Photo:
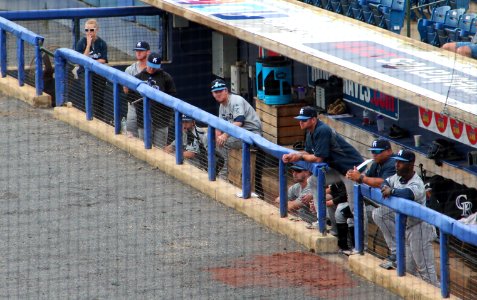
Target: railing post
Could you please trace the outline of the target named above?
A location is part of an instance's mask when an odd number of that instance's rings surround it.
[[[18,70],[18,78],[19,86],[23,86],[24,84],[25,76],[24,67],[25,69],[24,56],[24,41],[20,38],[22,37],[17,37],[17,50]]]
[[[88,120],[92,120],[93,118],[92,105],[92,78],[89,68],[85,67],[84,81],[85,83],[85,103],[86,119]]]
[[[444,298],[448,298],[450,293],[449,288],[449,272],[448,249],[448,239],[447,234],[445,234],[441,229],[440,234],[440,274],[441,296]]]
[[[115,133],[116,135],[121,133],[121,126],[120,111],[119,86],[117,82],[113,82],[113,107],[114,121]]]
[[[215,128],[209,125],[208,128],[207,136],[208,160],[208,177],[209,181],[215,181],[216,179],[216,163],[217,163],[215,159]]]
[[[40,40],[36,39],[35,50],[35,60],[36,62],[35,79],[36,95],[38,96],[42,95],[44,86],[43,77],[43,66],[41,48]]]
[[[147,97],[143,97],[143,115],[144,135],[144,141],[145,149],[151,149],[152,147],[152,138],[151,140],[152,134],[152,124],[150,106],[150,101]]]
[[[7,57],[6,38],[6,31],[3,29],[1,29],[0,32],[0,67],[2,79],[3,78],[7,76]]]
[[[72,49],[76,49],[76,44],[78,41],[80,37],[80,19],[76,17],[72,19],[72,44]]]
[[[361,188],[359,184],[354,184],[354,225],[355,245],[355,249],[362,255],[364,251],[364,223],[363,225],[364,214],[363,197],[361,192]]]
[[[317,195],[318,209],[317,207],[318,213],[318,229],[320,233],[325,234],[326,230],[326,208],[325,191],[324,186],[325,188],[325,170],[323,167],[319,167],[316,175],[317,179]]]
[[[279,160],[279,191],[280,211],[280,215],[282,218],[287,217],[287,206],[288,202],[287,195],[287,184],[286,169],[286,165],[280,157]]]
[[[396,247],[397,269],[397,276],[404,276],[406,271],[405,264],[405,232],[406,222],[407,216],[396,211],[395,221],[396,225]],[[407,258],[410,259],[412,258]]]
[[[179,164],[183,164],[184,159],[183,154],[183,143],[182,118],[181,114],[179,111],[175,110],[175,115],[174,113],[175,121],[175,148],[176,164],[181,165]]]
[[[59,53],[61,52],[57,51],[56,51],[54,56],[55,66],[55,96],[56,106],[58,107],[62,105],[63,105],[64,101],[65,81],[66,83],[65,74],[66,60],[61,57]]]
[[[249,199],[251,196],[251,172],[250,145],[245,142],[242,142],[242,195],[243,199]]]

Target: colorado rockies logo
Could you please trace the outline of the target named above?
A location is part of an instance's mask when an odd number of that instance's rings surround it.
[[[472,202],[468,201],[466,201],[467,199],[467,195],[463,194],[456,197],[456,207],[461,210],[462,210],[462,212],[461,216],[466,217],[472,214]]]

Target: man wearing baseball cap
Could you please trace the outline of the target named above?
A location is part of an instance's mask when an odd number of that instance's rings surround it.
[[[173,96],[176,94],[176,89],[174,81],[171,75],[163,70],[161,67],[162,58],[160,54],[152,52],[148,55],[146,63],[146,68],[136,75],[135,77],[145,82],[150,86],[156,89]],[[160,147],[166,146],[169,129],[168,128],[173,122],[173,109],[155,101],[151,101],[152,134],[153,144]],[[143,138],[144,127],[143,122],[143,103],[142,98],[135,102],[136,109],[139,113],[137,114],[139,138]]]
[[[211,82],[211,91],[212,95],[219,105],[219,117],[228,122],[252,132],[261,135],[262,133],[262,125],[260,119],[251,105],[241,96],[229,93],[225,80],[217,79]],[[224,163],[224,167],[221,172],[221,175],[227,175],[228,149],[239,149],[243,146],[241,140],[217,129],[216,130],[216,140],[217,150],[221,153],[225,160]]]
[[[395,159],[391,157],[393,154],[390,142],[388,140],[379,138],[373,141],[369,150],[373,159],[373,162],[368,170],[364,173],[362,173],[358,170],[356,168],[348,170],[346,177],[355,182],[361,184],[363,183],[375,188],[380,188],[386,178],[390,177],[396,173],[395,164]],[[382,267],[389,268],[396,260],[395,226],[395,215],[394,211],[386,206],[380,206],[372,211],[372,216],[374,221],[383,233],[383,235],[390,251],[390,255],[386,259],[389,263],[385,262]]]
[[[134,77],[147,67],[146,66],[147,58],[150,53],[150,45],[145,41],[140,41],[135,44],[134,50],[137,61],[125,69],[126,73]],[[126,121],[127,119],[127,131],[136,137],[138,136],[137,117],[137,113],[135,108],[131,102],[133,101],[128,101],[128,107]],[[123,86],[124,93],[128,94],[128,88]]]
[[[347,199],[352,212],[354,208],[353,203],[353,182],[345,177],[346,172],[362,163],[363,159],[357,150],[346,141],[334,130],[318,119],[316,109],[310,106],[306,106],[300,109],[299,115],[295,117],[299,122],[300,128],[306,130],[306,138],[304,151],[298,152],[293,152],[282,156],[283,162],[288,163],[303,160],[307,162],[316,163],[324,162],[330,166],[330,170],[326,175],[326,185],[332,184],[342,180],[346,187]],[[347,224],[352,225],[352,218]]]
[[[405,238],[406,236],[406,270],[432,284],[437,286],[438,284],[434,262],[433,241],[437,236],[433,226],[418,219],[413,217],[408,217],[407,220]],[[426,198],[425,186],[422,180],[414,170],[415,155],[412,151],[406,150],[401,150],[393,156],[396,161],[396,174],[386,179],[383,183],[381,191],[384,199],[391,197],[404,198],[425,206]],[[403,201],[400,199],[396,199],[397,201]]]

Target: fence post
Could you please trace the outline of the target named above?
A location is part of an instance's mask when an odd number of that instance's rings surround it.
[[[251,172],[250,145],[245,142],[242,142],[242,195],[243,199],[249,199],[251,196]]]
[[[150,100],[146,97],[144,97],[143,102],[143,115],[144,135],[144,141],[145,149],[150,149],[152,148],[152,144],[151,137],[152,136],[151,129],[152,126],[151,121]]]
[[[208,159],[208,177],[209,181],[215,181],[216,179],[216,169],[215,150],[216,146],[215,143],[215,128],[210,125],[208,125],[207,137]]]
[[[323,167],[319,167],[316,175],[317,179],[317,195],[318,199],[317,200],[318,206],[317,211],[318,209],[318,229],[320,233],[325,234],[326,232],[326,210],[325,189],[324,190],[325,182],[325,175],[324,171],[325,171]]]
[[[395,221],[396,220],[396,247],[397,269],[397,276],[404,276],[406,271],[405,264],[405,229],[407,216],[396,211]]]
[[[361,186],[358,184],[354,184],[354,225],[355,245],[355,249],[361,254],[363,254],[364,248],[364,226],[363,222],[364,216],[363,197],[361,191]]]
[[[448,249],[448,239],[447,234],[445,234],[441,229],[439,233],[440,235],[440,274],[441,296],[444,298],[449,298],[449,272]]]
[[[92,78],[89,68],[85,67],[85,76],[84,80],[85,84],[85,103],[86,119],[90,121],[91,120],[93,119],[92,104]]]
[[[59,51],[56,51],[54,55],[55,69],[54,68],[55,76],[55,92],[56,106],[58,107],[62,105],[63,105],[64,101],[65,81],[65,74],[66,60],[61,57]]]
[[[25,75],[24,69],[25,65],[24,60],[24,41],[20,38],[22,37],[17,37],[17,50],[18,70],[18,78],[19,86],[23,86],[24,85]]]
[[[120,107],[119,94],[120,96],[119,90],[119,86],[117,82],[113,82],[113,107],[114,121],[115,133],[116,135],[121,133],[121,126],[120,111]]]
[[[175,115],[174,113],[175,121],[175,148],[176,164],[181,165],[179,164],[183,164],[184,159],[183,154],[183,143],[182,118],[181,114],[179,111],[175,110]]]
[[[44,86],[43,77],[43,66],[41,48],[41,40],[37,39],[36,41],[35,48],[35,60],[36,62],[35,79],[36,95],[38,96],[42,95]]]
[[[3,29],[1,29],[0,32],[0,64],[1,74],[2,78],[5,78],[7,75],[7,57],[6,38],[6,31]]]
[[[280,157],[279,160],[279,193],[280,211],[280,215],[282,218],[287,217],[287,204],[288,199],[287,198],[287,183],[286,170],[286,166],[282,159]]]

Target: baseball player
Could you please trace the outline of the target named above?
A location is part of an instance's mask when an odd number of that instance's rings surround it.
[[[408,217],[406,227],[406,268],[408,272],[417,276],[434,285],[438,286],[438,284],[434,262],[434,255],[432,243],[437,236],[433,226],[416,218]],[[383,198],[387,198],[391,196],[407,199],[414,201],[424,206],[426,198],[424,183],[414,170],[415,154],[408,150],[400,150],[397,154],[393,156],[396,161],[396,174],[386,179],[384,182],[381,190]]]

